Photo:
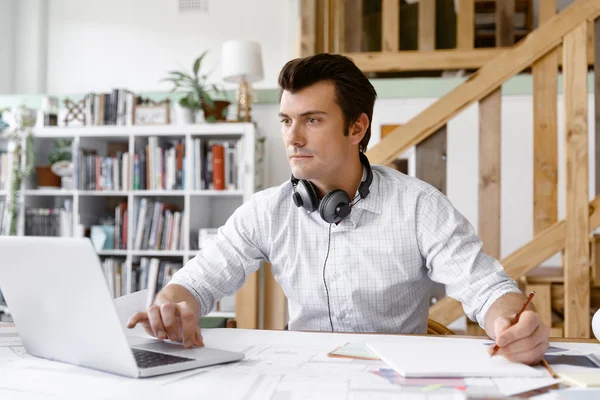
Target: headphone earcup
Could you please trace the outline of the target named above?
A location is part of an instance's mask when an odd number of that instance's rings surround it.
[[[303,206],[309,213],[317,210],[319,203],[317,194],[312,184],[308,181],[300,180],[297,185],[295,189],[294,198],[294,202],[298,207]]]
[[[329,223],[337,223],[350,214],[350,200],[346,192],[340,189],[335,189],[327,194],[321,201],[319,207],[319,212],[322,219]]]

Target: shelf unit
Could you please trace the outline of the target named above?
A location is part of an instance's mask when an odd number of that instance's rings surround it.
[[[111,200],[120,199],[128,204],[128,227],[135,226],[134,219],[137,213],[135,207],[137,199],[145,198],[167,202],[173,202],[181,206],[182,212],[181,225],[182,245],[180,250],[133,250],[135,230],[128,228],[127,249],[105,250],[97,252],[101,259],[112,257],[124,260],[127,294],[131,290],[132,266],[142,257],[155,257],[184,264],[198,253],[197,231],[201,228],[219,228],[232,213],[256,191],[261,189],[263,169],[257,149],[261,142],[255,123],[231,123],[227,122],[186,125],[55,127],[36,128],[34,135],[34,144],[37,158],[36,165],[46,164],[48,152],[54,139],[67,138],[72,140],[72,151],[74,163],[80,148],[93,148],[102,156],[106,156],[108,144],[118,142],[126,146],[131,161],[136,151],[143,147],[151,136],[169,139],[181,139],[185,145],[184,174],[184,188],[180,190],[131,190],[111,190],[107,191],[50,189],[36,189],[35,175],[27,178],[23,184],[19,200],[19,213],[17,227],[18,235],[25,235],[26,207],[58,207],[65,200],[71,200],[73,216],[72,230],[76,235],[81,229],[80,224],[86,226],[95,225],[93,217],[109,212],[103,208]],[[238,187],[234,190],[192,190],[193,174],[192,145],[195,138],[206,140],[239,140],[240,146],[237,156],[238,174]],[[235,317],[234,298],[225,299],[221,304],[229,304],[228,309],[211,312],[211,316]],[[130,185],[133,181],[133,162],[130,161],[128,171]],[[0,202],[4,199],[1,191]]]

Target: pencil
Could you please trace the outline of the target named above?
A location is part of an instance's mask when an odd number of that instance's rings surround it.
[[[545,359],[546,358],[542,358],[541,363],[548,371],[551,375],[553,378],[558,379],[559,377],[556,373],[550,366]]]
[[[511,324],[511,326],[513,326],[518,322],[521,315],[525,310],[531,301],[536,292],[532,291],[529,296],[527,300],[520,311],[517,314],[515,318]],[[494,347],[490,357],[494,356],[497,351],[498,351],[500,347],[496,344]]]

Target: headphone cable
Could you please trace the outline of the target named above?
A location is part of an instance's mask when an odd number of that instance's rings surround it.
[[[325,269],[329,254],[330,249],[331,237],[331,230],[333,222],[329,224],[328,243],[327,252],[325,260],[323,267],[323,280],[325,287],[327,299],[328,314],[332,332],[334,331],[331,313],[331,311],[329,293],[326,281],[325,274]]]

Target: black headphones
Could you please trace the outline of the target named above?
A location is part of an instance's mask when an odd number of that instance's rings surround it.
[[[293,187],[293,201],[297,207],[302,207],[309,212],[319,210],[320,215],[323,220],[329,223],[337,223],[349,215],[352,205],[352,201],[346,192],[340,189],[335,189],[325,195],[321,201],[318,200],[317,192],[310,181],[304,180],[299,180],[292,175],[291,180]],[[360,199],[366,198],[369,193],[369,187],[373,178],[371,167],[367,157],[361,152],[359,154],[361,163],[367,168],[367,174],[365,180],[360,183],[358,190]]]

